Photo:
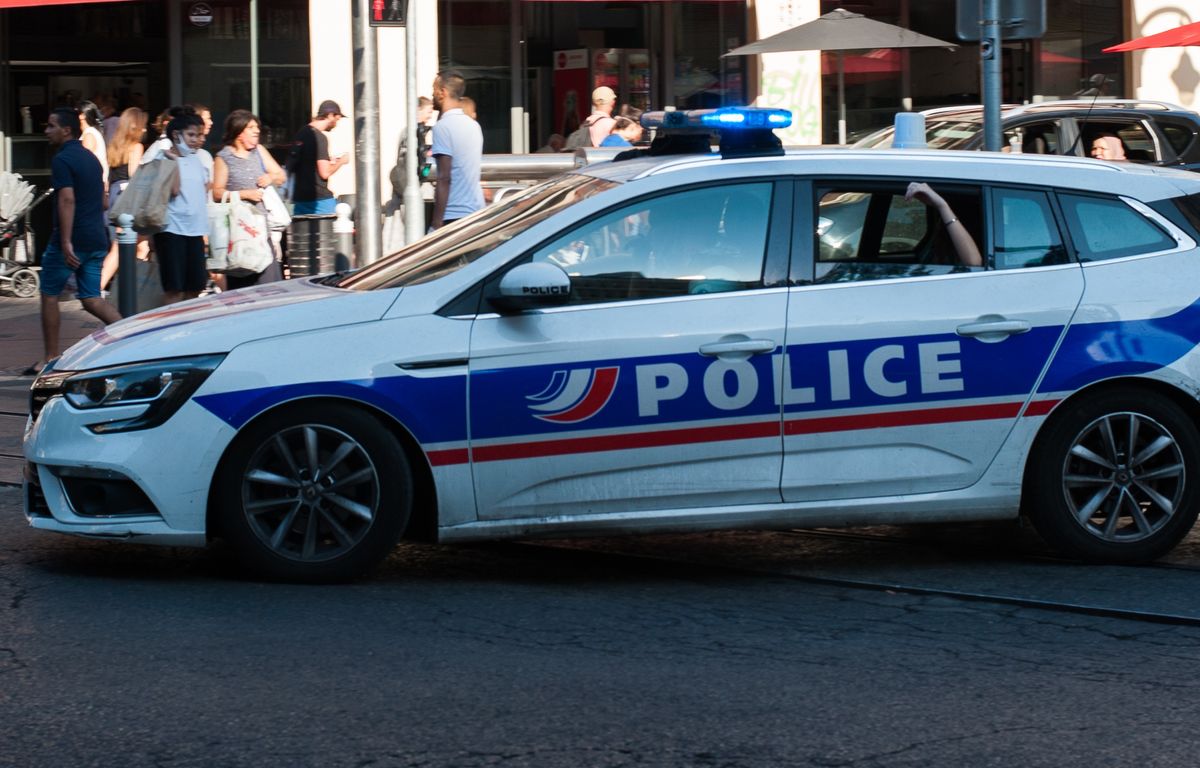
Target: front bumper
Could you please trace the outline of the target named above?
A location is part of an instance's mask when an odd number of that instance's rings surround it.
[[[191,400],[160,427],[124,433],[96,435],[86,427],[92,423],[135,416],[144,405],[85,411],[72,408],[61,396],[48,399],[37,418],[27,423],[23,452],[26,460],[25,511],[31,527],[82,536],[184,546],[203,546],[206,542],[206,513],[210,483],[220,457],[236,431]]]

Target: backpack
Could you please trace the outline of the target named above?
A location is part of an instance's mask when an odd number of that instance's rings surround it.
[[[592,141],[590,137],[590,127],[601,118],[594,116],[587,119],[574,131],[568,136],[565,142],[564,150],[572,151],[576,149],[587,147],[592,147]]]

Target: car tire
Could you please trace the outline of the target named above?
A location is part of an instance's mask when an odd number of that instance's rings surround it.
[[[324,403],[293,408],[261,419],[236,438],[217,477],[215,523],[236,552],[240,565],[267,579],[314,583],[342,581],[357,577],[383,559],[392,549],[408,524],[413,498],[411,472],[405,453],[396,437],[365,412],[348,405]]]
[[[1197,518],[1200,483],[1200,441],[1194,421],[1180,406],[1159,393],[1134,389],[1111,390],[1068,405],[1046,427],[1031,455],[1024,496],[1025,511],[1042,537],[1061,554],[1093,562],[1134,563],[1151,561],[1168,552],[1188,533]]]

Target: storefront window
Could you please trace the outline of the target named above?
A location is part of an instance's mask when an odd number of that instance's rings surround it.
[[[960,46],[953,51],[937,48],[856,50],[842,52],[848,140],[852,141],[891,123],[897,110],[981,104],[979,44],[957,40],[957,0],[874,0],[867,9],[857,6],[853,9],[877,21],[896,25]],[[1125,95],[1120,57],[1101,54],[1101,48],[1122,41],[1123,13],[1121,0],[1047,0],[1047,34],[1039,41],[1015,40],[1004,43],[1002,57],[1002,100],[1007,103],[1097,95],[1110,97]],[[837,53],[822,53],[823,141],[837,142]],[[836,0],[822,0],[822,14],[844,5]]]
[[[248,0],[211,1],[212,19],[206,24],[190,19],[185,6],[182,16],[183,64],[183,98],[185,102],[198,102],[210,107],[215,123],[207,145],[215,152],[220,146],[223,122],[232,109],[252,109],[250,54],[250,13]],[[282,157],[297,130],[311,119],[308,0],[258,0],[259,60],[259,115],[262,121],[262,142],[278,157]]]
[[[477,117],[483,132],[485,153],[510,152],[511,134],[509,111],[512,101],[512,76],[510,44],[511,12],[509,0],[439,0],[438,5],[440,69],[456,69],[466,78],[466,95],[475,101]],[[430,83],[418,83],[419,93],[429,96]]]
[[[591,111],[591,91],[602,84],[616,91],[619,108],[654,109],[669,105],[685,108],[746,104],[745,58],[722,58],[722,54],[746,41],[747,9],[746,0],[679,0],[675,2],[568,2],[556,0],[520,0],[518,7],[520,49],[513,51],[513,4],[508,0],[438,0],[440,66],[459,69],[467,79],[467,95],[476,100],[487,153],[503,153],[511,150],[510,108],[520,106],[528,115],[530,151],[546,143],[552,134],[569,135]],[[520,81],[520,104],[514,104],[512,77]]]
[[[746,57],[723,57],[724,53],[743,44],[746,37],[746,9],[743,2],[682,2],[669,5],[675,17],[673,92],[674,104],[679,109],[710,108],[746,104],[745,75]]]

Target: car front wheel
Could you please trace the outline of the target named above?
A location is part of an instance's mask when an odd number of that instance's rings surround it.
[[[339,404],[319,404],[272,415],[253,425],[235,441],[217,479],[217,518],[220,530],[236,550],[241,563],[263,577],[292,581],[319,582],[346,580],[361,574],[388,554],[406,527],[412,502],[411,474],[405,453],[396,438],[367,413]]]
[[[1050,424],[1031,460],[1025,503],[1026,510],[1042,537],[1063,554],[1091,561],[1110,562],[1145,562],[1164,555],[1186,535],[1196,520],[1200,462],[1200,442],[1194,422],[1183,409],[1161,394],[1137,390],[1115,390],[1072,404]]]

